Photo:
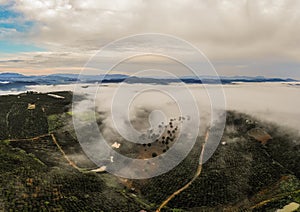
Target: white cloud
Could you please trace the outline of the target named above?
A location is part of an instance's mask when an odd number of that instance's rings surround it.
[[[98,49],[108,42],[126,36],[138,33],[153,32],[171,34],[185,39],[198,47],[212,60],[253,60],[266,58],[277,60],[283,60],[300,61],[299,51],[300,47],[300,29],[298,25],[300,18],[300,2],[293,0],[276,0],[272,1],[262,0],[238,0],[234,1],[224,0],[201,1],[195,0],[152,1],[132,0],[103,1],[91,0],[84,1],[76,0],[34,0],[23,0],[14,2],[13,8],[23,14],[27,19],[35,22],[36,26],[31,33],[30,38],[36,43],[45,47],[51,51],[58,52],[70,51],[75,52],[87,52]]]
[[[167,33],[179,36],[196,43],[200,45],[204,45],[206,49],[213,49],[231,46],[240,51],[244,48],[250,48],[254,45],[258,47],[263,43],[262,47],[267,46],[271,44],[276,45],[275,40],[282,44],[293,42],[298,35],[293,33],[299,32],[296,24],[300,16],[297,9],[300,3],[296,1],[286,1],[280,0],[269,2],[271,1],[208,1],[210,2],[193,0],[183,1],[140,1],[136,0],[130,1],[97,1],[93,0],[83,1],[73,0],[47,1],[35,0],[37,1],[24,0],[15,2],[15,8],[19,11],[25,14],[26,17],[41,24],[36,38],[45,43],[53,43],[73,45],[77,44],[94,49],[94,45],[126,35],[137,33],[152,32]]]
[[[17,33],[16,29],[2,28],[0,26],[0,39],[2,39],[13,36],[13,34],[14,36],[16,32]]]

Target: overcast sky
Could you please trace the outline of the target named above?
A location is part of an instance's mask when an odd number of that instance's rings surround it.
[[[268,77],[290,77],[300,79],[300,1],[294,0],[238,0],[234,1],[220,0],[172,0],[168,1],[156,0],[149,1],[127,0],[108,1],[96,0],[21,0],[17,1],[9,0],[0,0],[0,72],[18,72],[26,74],[78,73],[92,55],[103,46],[108,43],[126,36],[144,33],[162,33],[172,35],[185,40],[200,49],[211,61],[220,75],[247,75],[251,76],[262,75]],[[140,52],[139,46],[128,44],[130,51]],[[184,50],[175,46],[171,49],[179,54],[185,54]],[[113,56],[123,50],[115,48],[108,57]],[[124,72],[135,65],[135,61],[131,61]],[[151,58],[145,61],[151,64]]]

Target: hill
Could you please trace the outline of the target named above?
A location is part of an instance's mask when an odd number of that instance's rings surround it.
[[[209,76],[201,76],[201,79],[195,76],[183,76],[176,78],[167,77],[143,76],[132,76],[120,74],[94,75],[63,74],[57,74],[34,76],[26,76],[21,74],[15,73],[0,73],[0,90],[26,90],[26,86],[35,85],[55,85],[62,84],[85,83],[118,83],[122,82],[130,84],[140,83],[147,84],[162,84],[164,85],[172,83],[177,83],[182,82],[188,84],[221,84],[249,83],[278,82],[297,82],[296,80],[288,78],[289,79],[276,78],[254,77],[240,76],[230,77],[220,76],[220,78]]]
[[[191,180],[196,172],[204,138],[199,137],[194,147],[188,156],[176,168],[160,176],[145,180],[135,180],[121,179],[108,173],[90,171],[97,168],[86,156],[76,138],[72,124],[72,113],[70,109],[73,94],[69,92],[58,92],[47,94],[28,92],[18,95],[0,96],[0,182],[1,186],[0,197],[0,210],[37,211],[144,211],[155,211],[164,200]],[[300,168],[300,138],[296,133],[273,124],[259,121],[250,116],[233,111],[228,111],[226,128],[221,143],[211,159],[203,165],[201,174],[188,188],[174,197],[161,211],[236,211],[240,210],[267,211],[274,211],[292,203],[300,203]],[[127,149],[120,149],[125,155]],[[150,154],[149,157],[157,155]]]

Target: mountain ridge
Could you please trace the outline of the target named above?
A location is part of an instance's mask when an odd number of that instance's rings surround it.
[[[257,76],[253,77],[249,76],[222,76],[218,77],[214,76],[181,76],[177,78],[164,76],[133,76],[122,74],[93,75],[67,74],[60,73],[47,75],[24,75],[19,73],[3,72],[0,75],[0,90],[6,90],[15,89],[20,90],[24,89],[27,85],[55,85],[62,84],[85,83],[118,83],[122,82],[130,84],[140,83],[149,84],[162,84],[179,83],[181,82],[189,84],[227,84],[244,83],[275,82],[300,82],[294,79],[288,78],[279,78],[277,77],[267,78],[263,76]]]

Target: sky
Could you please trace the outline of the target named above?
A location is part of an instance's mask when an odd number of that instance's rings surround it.
[[[175,36],[186,41],[199,49],[211,62],[219,75],[230,76],[240,75],[291,78],[300,79],[300,29],[299,25],[300,17],[300,1],[294,0],[232,0],[212,0],[208,1],[194,0],[176,0],[164,1],[154,0],[150,1],[142,0],[118,0],[114,1],[92,0],[81,1],[77,0],[0,0],[0,72],[16,72],[28,75],[35,75],[57,73],[79,73],[93,55],[105,45],[117,39],[137,34],[150,33],[160,33]],[[104,56],[109,60],[124,51],[140,52],[148,45],[136,45],[128,42],[128,46],[117,47]],[[166,60],[155,57],[145,58],[141,57],[138,63],[159,64],[159,67],[171,72],[175,67]],[[118,72],[129,73],[137,64],[137,60],[129,60]],[[184,50],[175,45],[169,44],[168,49],[162,49],[167,53],[170,49],[180,55],[187,54]],[[94,68],[89,68],[92,74],[104,71]],[[203,62],[194,59],[193,63]]]

